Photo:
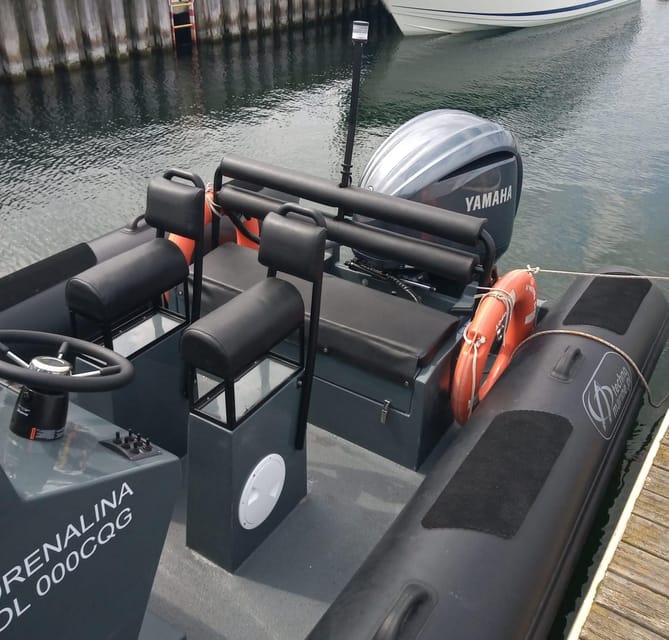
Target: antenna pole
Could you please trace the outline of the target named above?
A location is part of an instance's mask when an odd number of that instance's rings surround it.
[[[348,122],[348,130],[344,161],[342,165],[342,173],[340,187],[345,188],[349,187],[352,181],[351,172],[351,164],[357,119],[360,81],[362,62],[363,48],[368,39],[369,23],[364,21],[353,21],[352,38],[354,46],[353,73],[352,82],[351,98]],[[337,215],[340,219],[343,217],[343,210],[340,208]]]

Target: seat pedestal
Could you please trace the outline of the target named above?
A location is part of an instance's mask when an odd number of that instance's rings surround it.
[[[223,424],[226,415],[223,390],[190,415],[188,440],[189,462],[188,474],[187,545],[228,571],[234,571],[253,550],[269,535],[306,494],[306,448],[296,450],[295,443],[300,395],[296,370],[293,365],[271,358],[265,358],[237,381],[235,387],[238,415],[250,405],[247,415],[241,417],[232,431]],[[270,396],[255,403],[259,391]],[[286,472],[282,483],[282,466]]]

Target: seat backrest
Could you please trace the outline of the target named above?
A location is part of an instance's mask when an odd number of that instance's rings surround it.
[[[278,213],[270,212],[264,217],[261,234],[258,261],[268,268],[268,276],[274,276],[280,271],[311,282],[312,292],[310,310],[309,333],[306,343],[302,392],[298,414],[298,423],[295,444],[299,450],[304,447],[306,433],[308,410],[314,373],[320,313],[325,244],[327,237],[325,222],[321,214],[298,204],[287,203],[278,208]],[[291,213],[310,218],[315,225],[287,217]]]
[[[177,234],[195,241],[195,248],[193,256],[193,285],[192,304],[186,303],[188,320],[197,320],[200,316],[202,281],[202,270],[204,231],[205,186],[203,180],[198,175],[175,169],[170,169],[161,176],[152,179],[148,186],[145,219],[148,224],[156,228],[158,237],[164,237],[166,232]],[[172,178],[178,178],[192,183],[175,182]],[[188,296],[187,286],[184,291]]]
[[[315,284],[321,282],[323,274],[324,261],[324,250],[327,232],[323,226],[307,223],[282,216],[276,213],[268,213],[263,221],[260,245],[258,255],[258,261],[272,271],[284,272]]]
[[[203,241],[204,227],[205,186],[201,178],[197,175],[170,168],[163,176],[152,179],[147,190],[147,200],[145,216],[146,222],[157,229],[160,236],[167,232],[178,234],[199,242]],[[172,180],[175,176],[192,183],[186,184]]]

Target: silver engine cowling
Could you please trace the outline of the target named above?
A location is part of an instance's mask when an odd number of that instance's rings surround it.
[[[514,136],[500,125],[463,111],[444,109],[431,111],[417,116],[398,128],[381,144],[368,163],[362,175],[360,186],[378,192],[436,206],[448,210],[488,219],[486,228],[495,241],[497,258],[509,247],[522,185],[522,163]],[[403,234],[457,247],[455,243],[398,226],[356,215],[354,220]],[[379,268],[390,270],[404,266],[395,262],[355,250],[357,257]]]

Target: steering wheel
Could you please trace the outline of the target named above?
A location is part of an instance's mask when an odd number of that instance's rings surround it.
[[[46,332],[25,330],[0,330],[0,354],[16,364],[0,361],[0,377],[35,388],[53,392],[90,392],[111,390],[127,384],[134,375],[134,367],[127,359],[108,349],[84,340]],[[35,344],[49,346],[56,350],[57,356],[37,357],[32,366],[15,354],[5,345],[3,341]],[[68,375],[52,375],[69,369],[69,363],[64,359],[67,351],[93,358],[101,364],[100,368],[90,372]],[[43,365],[35,368],[34,364]]]

